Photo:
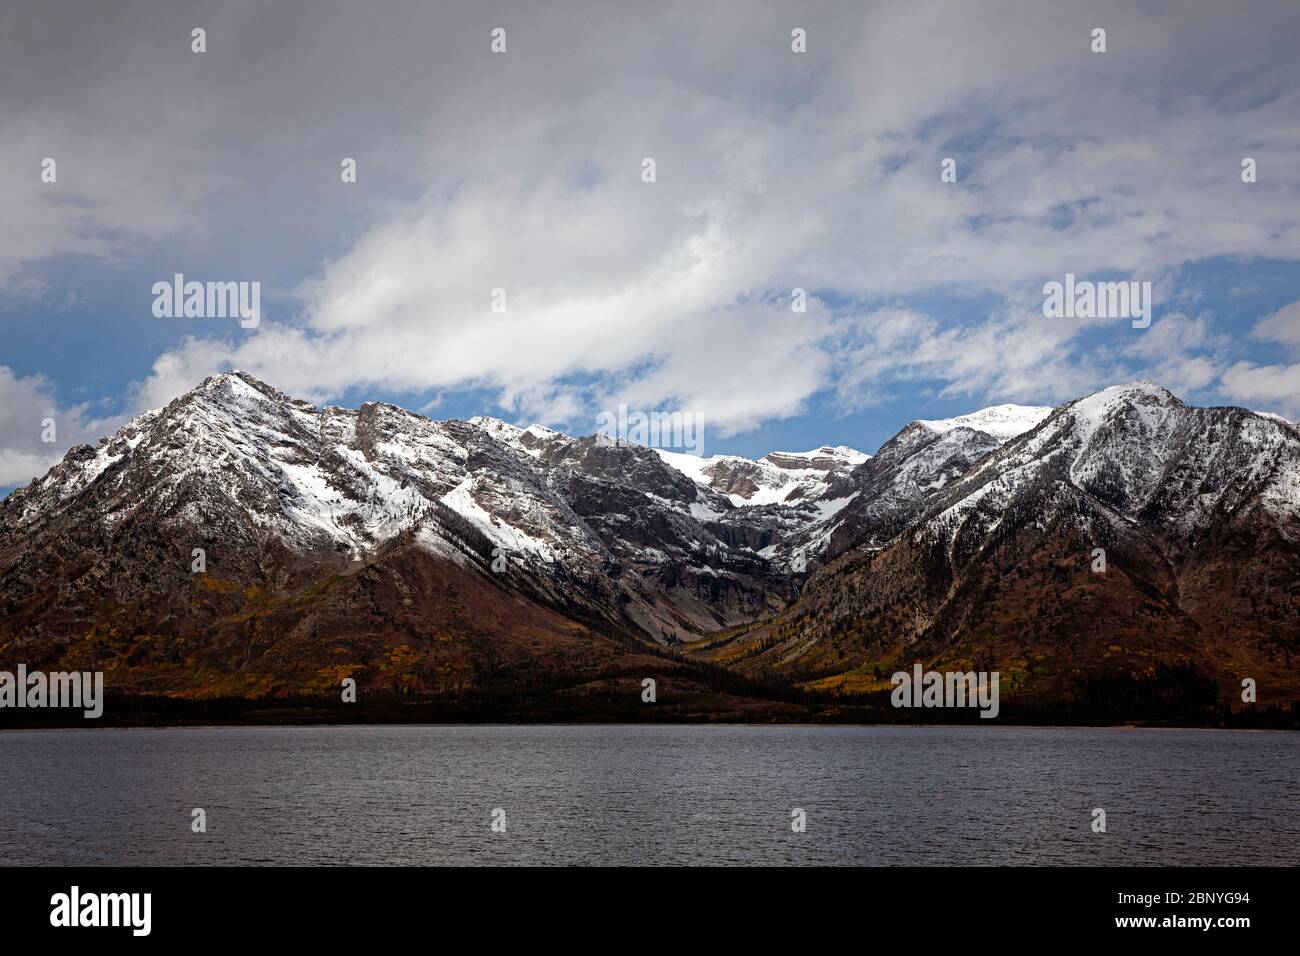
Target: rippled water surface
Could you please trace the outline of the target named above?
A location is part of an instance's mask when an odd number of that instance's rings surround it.
[[[26,731],[0,733],[0,863],[371,864],[398,863],[765,864],[1175,864],[1300,863],[1300,737],[1287,733],[1100,729],[668,726],[398,727]],[[191,810],[206,810],[207,834],[191,833]],[[1107,833],[1091,832],[1092,809],[1106,811]],[[807,811],[807,831],[791,832],[793,808]],[[490,825],[494,808],[505,810],[506,833],[493,833]]]

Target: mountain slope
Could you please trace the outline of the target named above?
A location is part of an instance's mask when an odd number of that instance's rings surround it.
[[[1001,405],[949,420],[912,422],[882,446],[874,457],[857,465],[832,492],[840,496],[819,519],[790,535],[775,555],[796,566],[813,568],[855,547],[879,548],[904,530],[955,480],[1009,438],[1036,427],[1052,410],[1040,407]]]
[[[751,523],[724,496],[699,487],[643,448],[593,438],[574,439],[540,428],[521,430],[494,420],[435,422],[380,402],[355,409],[321,408],[296,400],[241,372],[215,376],[164,408],[144,414],[98,445],[76,447],[51,471],[0,504],[0,660],[42,664],[99,662],[122,687],[189,693],[316,687],[319,667],[350,662],[383,686],[390,675],[372,661],[418,638],[419,688],[459,686],[446,671],[491,674],[497,660],[569,673],[626,650],[628,640],[673,641],[774,613],[794,595],[792,584],[755,553],[775,531],[766,515]],[[429,615],[422,625],[396,625],[410,613]]]
[[[662,644],[763,682],[849,690],[880,688],[891,671],[916,661],[998,669],[1025,699],[1068,700],[1103,680],[1140,681],[1169,669],[1218,680],[1221,691],[1251,676],[1272,693],[1300,694],[1295,667],[1300,617],[1300,434],[1286,422],[1237,408],[1190,408],[1150,382],[1111,388],[1052,410],[1002,405],[944,421],[913,421],[871,456],[844,447],[700,460],[597,436],[579,437],[482,418],[436,422],[381,402],[354,409],[316,407],[236,371],[213,377],[164,408],[144,414],[95,447],[75,447],[49,473],[0,503],[0,665],[103,669],[118,690],[185,695],[322,693],[347,675],[384,691],[455,694],[487,688],[594,686],[666,665]],[[1095,549],[1105,549],[1106,571],[1093,571]]]
[[[1213,676],[1230,692],[1249,676],[1283,697],[1300,691],[1295,665],[1300,641],[1300,436],[1275,421],[1239,408],[1190,408],[1151,382],[1111,388],[1060,407],[1040,425],[984,457],[933,501],[913,526],[878,551],[849,553],[814,577],[800,600],[775,621],[708,651],[712,657],[754,672],[780,673],[821,686],[856,688],[883,686],[879,677],[918,660],[999,670],[1021,695],[1058,698],[1078,692],[1078,681],[1103,677],[1137,680],[1177,666]],[[1094,571],[1097,548],[1105,550],[1106,571]]]

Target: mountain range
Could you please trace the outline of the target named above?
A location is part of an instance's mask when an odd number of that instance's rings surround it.
[[[1000,405],[948,420],[912,422],[871,455],[841,445],[808,451],[704,458],[485,417],[438,422],[383,402],[352,409],[312,406],[237,370],[212,377],[165,407],[143,414],[97,445],[72,448],[54,468],[0,503],[0,665],[104,671],[110,693],[196,698],[330,696],[350,676],[364,693],[450,699],[493,693],[513,695],[521,714],[543,696],[560,709],[579,701],[640,700],[642,675],[657,675],[668,698],[694,712],[762,719],[793,716],[810,701],[885,691],[890,673],[913,665],[999,670],[1006,695],[1029,702],[1067,702],[1103,691],[1121,694],[1174,673],[1222,702],[1237,698],[1243,678],[1256,680],[1262,702],[1300,697],[1300,428],[1239,407],[1192,408],[1149,381],[1116,386],[1054,408]]]

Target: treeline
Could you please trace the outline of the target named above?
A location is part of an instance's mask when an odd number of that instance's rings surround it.
[[[287,695],[263,698],[180,699],[171,697],[110,695],[101,719],[87,721],[77,709],[0,709],[0,729],[59,727],[148,726],[475,723],[639,723],[744,720],[747,714],[760,714],[762,722],[865,724],[1111,726],[1129,724],[1172,727],[1209,727],[1300,730],[1300,701],[1232,707],[1221,702],[1215,682],[1189,668],[1162,668],[1150,677],[1105,677],[1079,681],[1072,699],[1048,702],[1020,700],[1004,693],[997,719],[981,719],[979,708],[893,708],[888,690],[865,693],[817,692],[751,678],[716,665],[682,661],[665,651],[663,667],[638,666],[582,676],[532,675],[472,689],[430,695],[411,692],[363,690],[357,703],[345,703],[336,696]],[[650,705],[641,700],[641,681],[648,676],[656,680],[657,703]]]

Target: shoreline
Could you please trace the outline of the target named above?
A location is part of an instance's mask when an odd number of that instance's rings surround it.
[[[659,720],[655,721],[493,721],[339,721],[267,722],[98,724],[94,725],[56,724],[45,726],[0,726],[0,734],[60,731],[104,732],[109,731],[318,729],[423,727],[434,728],[606,728],[673,727],[841,729],[965,729],[978,728],[982,731],[1027,730],[1186,731],[1233,733],[1298,733],[1300,728],[1279,726],[1217,726],[1194,724],[1128,722],[1116,724],[1078,724],[1005,722],[994,724],[932,722],[928,723],[889,722],[764,721]]]

